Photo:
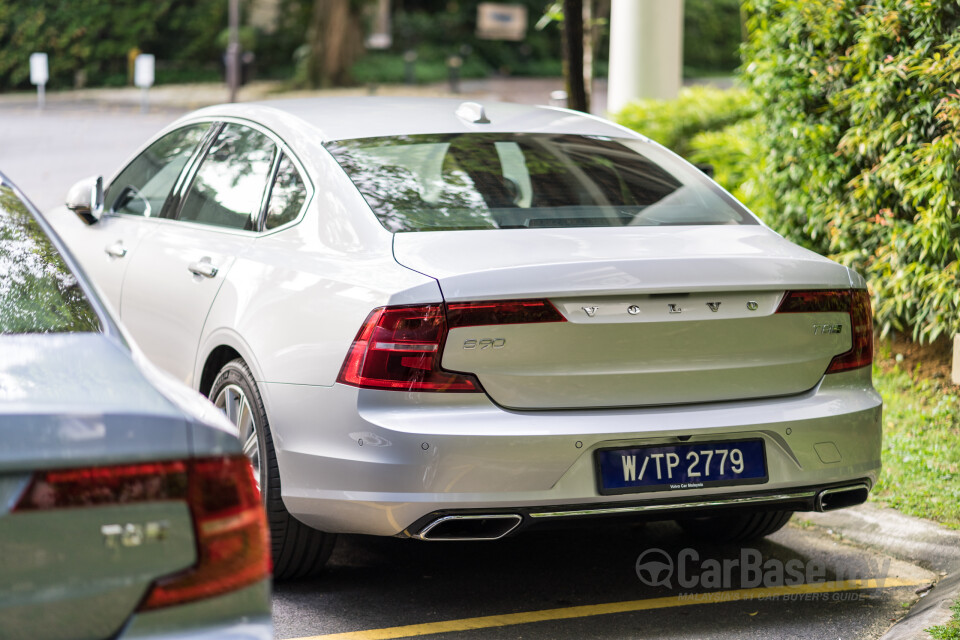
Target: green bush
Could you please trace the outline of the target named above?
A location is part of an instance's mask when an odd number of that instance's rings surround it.
[[[704,86],[683,88],[678,98],[670,101],[652,100],[641,100],[630,103],[621,111],[611,115],[615,121],[637,131],[687,157],[691,154],[691,141],[697,134],[707,131],[717,131],[753,115],[756,110],[755,102],[751,93],[739,89],[725,90]]]
[[[684,0],[684,29],[683,52],[684,77],[694,77],[706,75],[731,74],[741,64],[738,52],[741,40],[740,0]]]
[[[76,72],[84,72],[90,84],[113,84],[127,75],[128,52],[135,48],[156,55],[158,61],[188,61],[197,66],[218,62],[221,51],[215,39],[226,22],[226,2],[219,0],[156,0],[150,3],[139,0],[85,0],[81,2],[64,2],[60,0],[0,0],[0,90],[29,87],[29,55],[35,52],[48,53],[51,88],[72,87]]]
[[[765,212],[765,220],[787,236],[863,272],[869,279],[876,317],[883,331],[911,329],[916,339],[927,340],[960,332],[960,100],[960,4],[954,0],[753,0],[748,3],[750,38],[745,48],[745,77],[760,99],[757,140],[764,153],[757,161],[758,188],[772,195],[777,207]]]
[[[351,67],[351,76],[354,81],[361,84],[402,83],[406,82],[406,64],[401,53],[368,53]],[[446,81],[449,77],[449,71],[445,58],[438,56],[425,56],[422,58],[418,57],[414,64],[414,80],[418,83],[437,83]],[[460,78],[485,77],[490,71],[478,58],[466,58],[460,70]]]

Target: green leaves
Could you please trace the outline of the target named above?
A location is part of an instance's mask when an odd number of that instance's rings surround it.
[[[70,87],[74,81],[74,73],[83,71],[93,83],[119,77],[121,84],[127,76],[128,54],[133,48],[156,54],[160,60],[190,60],[194,66],[217,61],[221,52],[215,38],[226,24],[226,2],[219,0],[152,0],[85,0],[81,2],[62,2],[58,0],[0,0],[0,89],[29,88],[29,55],[34,52],[45,52],[49,54],[51,88]]]
[[[746,3],[750,38],[743,48],[742,79],[749,90],[686,89],[674,102],[638,101],[615,116],[618,121],[659,141],[693,161],[714,165],[716,179],[783,236],[861,271],[868,279],[880,332],[907,330],[922,341],[960,332],[960,1],[952,0],[905,2],[898,0],[752,0]]]
[[[960,101],[960,3],[944,0],[906,3],[894,0],[755,0],[748,2],[750,38],[745,47],[744,78],[758,97],[757,143],[766,155],[765,171],[746,175],[767,199],[757,210],[769,224],[795,241],[825,253],[863,272],[869,278],[878,324],[884,334],[892,329],[910,329],[920,341],[960,332]]]

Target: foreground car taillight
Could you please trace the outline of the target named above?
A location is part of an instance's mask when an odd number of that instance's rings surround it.
[[[478,380],[472,375],[445,371],[440,368],[440,360],[449,327],[550,322],[565,322],[564,318],[548,300],[520,300],[452,303],[445,308],[440,304],[375,308],[368,316],[353,342],[337,379],[341,383],[362,388],[409,391],[480,392],[481,388]]]
[[[239,455],[193,460],[110,466],[37,473],[13,510],[17,512],[126,504],[165,500],[185,500],[189,505],[194,525],[198,562],[187,570],[159,579],[153,583],[139,609],[144,611],[208,598],[247,586],[268,577],[271,569],[266,521],[247,457]]]
[[[777,313],[843,312],[849,314],[852,339],[852,349],[833,358],[826,373],[835,373],[871,365],[873,360],[873,333],[871,304],[868,291],[862,290],[833,290],[791,291],[786,293],[778,308]]]

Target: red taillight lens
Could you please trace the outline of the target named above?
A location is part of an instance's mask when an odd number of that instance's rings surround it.
[[[141,611],[155,609],[211,597],[244,587],[269,577],[271,569],[268,533],[264,511],[254,484],[249,461],[246,457],[239,455],[232,457],[200,459],[190,464],[188,499],[193,517],[198,553],[198,564],[184,572],[156,581],[140,607]]]
[[[553,304],[547,300],[521,300],[517,301],[502,301],[451,303],[447,305],[447,319],[451,328],[471,326],[531,323],[562,322],[566,321]]]
[[[245,456],[238,455],[185,461],[173,461],[49,471],[36,474],[13,510],[18,512],[80,507],[89,507],[169,500],[186,500],[194,522],[198,561],[191,569],[155,581],[139,610],[148,610],[198,600],[238,589],[268,577],[271,570],[268,535],[265,516],[254,482],[249,461]]]
[[[835,373],[871,365],[873,360],[873,338],[872,311],[869,295],[866,290],[819,290],[817,291],[787,291],[776,313],[844,312],[849,314],[851,322],[852,348],[846,352],[833,358],[826,373]]]
[[[15,507],[13,511],[26,511],[122,504],[151,501],[186,499],[188,483],[187,464],[180,461],[162,462],[49,471],[36,474]]]
[[[338,382],[363,388],[417,391],[480,392],[479,384],[472,376],[447,372],[440,369],[439,360],[446,334],[446,323],[442,304],[379,308],[370,313],[356,337],[338,376]]]
[[[547,300],[499,301],[452,303],[446,306],[439,304],[379,308],[370,313],[352,344],[338,377],[338,382],[363,388],[416,391],[481,392],[479,381],[472,375],[442,371],[439,363],[448,328],[525,323],[566,322],[559,311]]]

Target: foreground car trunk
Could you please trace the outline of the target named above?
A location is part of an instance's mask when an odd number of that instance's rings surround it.
[[[399,263],[438,279],[446,304],[492,300],[548,299],[562,315],[562,321],[451,327],[442,356],[443,369],[474,373],[490,397],[501,406],[520,409],[607,407],[706,402],[796,394],[815,387],[835,356],[851,349],[850,315],[844,312],[776,313],[786,291],[817,289],[847,290],[852,286],[848,270],[789,243],[763,227],[715,226],[557,230],[520,230],[396,233],[393,250]]]

